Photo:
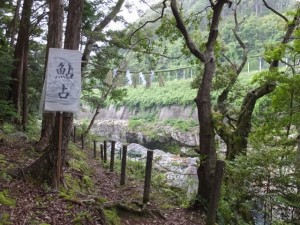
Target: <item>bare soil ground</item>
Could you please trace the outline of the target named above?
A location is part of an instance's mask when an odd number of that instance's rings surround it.
[[[91,149],[89,151],[88,164],[94,168],[92,177],[95,187],[92,193],[80,193],[76,199],[71,199],[63,198],[58,192],[54,192],[50,190],[43,185],[38,185],[28,180],[22,179],[15,179],[5,175],[6,169],[14,167],[23,167],[34,161],[38,154],[33,152],[30,144],[20,142],[13,145],[8,145],[0,142],[0,193],[7,193],[6,198],[15,200],[15,205],[11,206],[0,204],[0,224],[27,225],[35,224],[44,225],[48,224],[55,225],[82,224],[106,224],[107,221],[103,217],[103,210],[99,210],[99,204],[96,204],[95,198],[106,199],[101,208],[115,208],[118,214],[121,219],[120,223],[126,225],[151,225],[155,224],[162,225],[201,225],[205,224],[201,212],[182,208],[174,204],[171,199],[165,198],[156,194],[155,190],[152,191],[150,197],[150,203],[146,205],[141,205],[143,189],[143,183],[130,179],[126,179],[126,185],[122,186],[119,184],[120,180],[119,174],[109,172],[109,170],[102,166],[99,159],[92,159]],[[164,205],[169,205],[169,207],[161,207]],[[75,178],[79,174],[74,174]]]

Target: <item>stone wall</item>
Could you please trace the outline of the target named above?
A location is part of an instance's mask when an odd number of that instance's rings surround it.
[[[154,108],[149,111],[156,112],[159,120],[172,119],[191,119],[198,120],[197,109],[191,106],[185,106],[172,105],[170,106],[166,106],[158,108]],[[144,112],[146,112],[137,108],[132,110],[125,106],[123,106],[117,109],[117,108],[113,106],[109,106],[108,108],[101,109],[99,114],[96,120],[127,120]],[[81,108],[81,112],[76,115],[76,119],[91,119],[93,115],[94,111],[85,106]]]

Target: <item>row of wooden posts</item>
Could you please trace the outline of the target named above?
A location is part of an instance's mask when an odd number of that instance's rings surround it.
[[[207,219],[206,224],[211,225],[215,224],[218,206],[219,199],[220,199],[222,179],[224,174],[225,162],[221,160],[217,160],[215,172],[215,177],[213,181],[214,185],[213,184],[213,189],[211,192],[210,201],[208,207]],[[147,154],[144,185],[143,202],[145,205],[150,199],[150,191],[152,170],[153,154],[153,150],[148,150]],[[127,146],[123,144],[123,148],[122,154],[120,150],[121,166],[121,174],[120,185],[125,185],[127,157]],[[104,141],[103,144],[100,144],[100,158],[105,164],[107,161],[107,141]],[[110,172],[114,172],[115,145],[116,143],[115,141],[111,141]],[[97,156],[97,143],[98,142],[94,141],[94,158],[98,157]],[[81,146],[84,150],[84,137],[85,136],[81,135]],[[76,141],[76,129],[74,126],[74,144]]]
[[[145,177],[144,184],[143,203],[146,204],[150,199],[150,191],[151,181],[152,169],[153,155],[153,151],[148,149],[147,154],[146,162]],[[120,151],[121,165],[121,172],[120,185],[125,185],[126,181],[126,176],[127,154],[127,146],[123,145],[122,151]],[[111,141],[110,162],[110,172],[114,172],[115,147],[116,142],[115,141]],[[107,161],[107,141],[104,141],[103,144],[100,144],[100,158],[105,164]],[[93,152],[94,159],[95,158],[97,157],[97,142],[93,141],[94,145]],[[84,149],[84,137],[85,136],[81,135],[81,148]],[[74,129],[74,144],[76,141],[76,129]]]

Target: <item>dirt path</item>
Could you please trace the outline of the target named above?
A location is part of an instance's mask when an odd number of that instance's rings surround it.
[[[11,206],[0,204],[0,224],[26,225],[37,224],[65,225],[72,224],[92,224],[90,225],[104,224],[103,215],[100,211],[95,209],[93,202],[95,197],[105,199],[103,206],[115,206],[119,213],[121,220],[121,224],[140,225],[156,224],[161,225],[200,225],[204,224],[200,212],[189,211],[173,204],[171,200],[158,195],[154,189],[150,196],[150,203],[145,206],[140,204],[142,198],[143,188],[143,183],[129,179],[126,180],[126,185],[122,186],[119,184],[120,178],[118,174],[109,172],[109,169],[104,168],[101,164],[99,159],[93,159],[89,150],[88,164],[95,169],[91,177],[95,185],[92,193],[85,194],[81,193],[77,198],[69,200],[58,193],[51,192],[46,186],[40,185],[35,185],[28,181],[13,179],[8,176],[4,171],[8,168],[25,165],[32,162],[37,155],[30,150],[28,145],[9,146],[1,144],[0,149],[0,202],[1,200],[1,193],[8,199],[12,199]],[[170,207],[161,207],[166,204]]]

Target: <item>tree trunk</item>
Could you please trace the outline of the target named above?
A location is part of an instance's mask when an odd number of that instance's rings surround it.
[[[61,155],[58,154],[59,132],[53,132],[50,139],[51,140],[49,146],[42,156],[34,163],[27,168],[26,171],[28,173],[32,176],[43,180],[47,182],[53,189],[57,189],[61,180],[63,168],[66,163],[66,157],[70,135],[71,129],[73,125],[73,113],[63,113],[62,117],[63,121],[62,126],[62,136]],[[69,5],[66,30],[65,35],[65,41],[64,43],[65,49],[77,50],[79,48],[80,34],[81,23],[83,8],[83,4],[84,0],[70,0]],[[54,130],[58,131],[60,126],[60,113],[57,113],[55,119]],[[61,162],[59,167],[57,166],[58,158],[60,158]]]
[[[198,116],[200,127],[200,153],[203,157],[203,160],[201,160],[201,164],[198,169],[198,180],[199,178],[198,194],[209,201],[210,192],[212,189],[212,185],[214,174],[216,162],[215,135],[212,118],[211,100],[210,96],[212,81],[213,76],[215,72],[215,64],[214,60],[210,60],[209,62],[205,64],[204,76],[203,76],[196,100],[198,111]]]
[[[9,100],[10,98],[13,102],[16,112],[19,117],[17,120],[17,123],[20,123],[21,113],[21,96],[22,84],[22,80],[24,61],[24,55],[29,53],[27,52],[29,51],[25,52],[25,48],[28,44],[29,40],[30,20],[31,12],[31,8],[33,4],[33,0],[24,0],[23,6],[22,17],[20,23],[20,28],[19,30],[17,42],[14,54],[14,59],[15,59],[13,72],[11,73],[12,81],[10,86],[11,90],[9,94]]]
[[[7,36],[6,34],[7,38],[10,38],[10,45],[12,49],[14,47],[15,37],[17,30],[16,32],[17,28],[17,24],[18,24],[20,19],[19,16],[20,12],[21,0],[18,0],[15,8],[15,13],[13,18],[8,29]]]
[[[62,46],[63,23],[64,19],[64,5],[63,0],[57,0],[55,1],[49,1],[49,17],[48,28],[47,47],[46,60],[44,65],[47,65],[49,48],[61,48]],[[37,151],[41,151],[45,150],[49,143],[51,134],[52,134],[54,124],[55,120],[55,113],[43,113],[42,127],[40,139],[35,147]],[[45,67],[44,75],[46,73],[46,66]]]
[[[297,126],[298,135],[297,140],[297,153],[295,161],[295,173],[297,181],[296,183],[297,189],[297,193],[299,196],[300,192],[300,126]],[[294,220],[296,221],[300,221],[300,208],[295,208],[294,216]]]
[[[22,105],[22,127],[24,131],[26,130],[28,123],[28,65],[28,59],[29,43],[29,39],[24,45],[24,62],[23,70],[22,89],[22,100],[23,98]]]
[[[195,100],[198,110],[198,115],[200,130],[200,147],[199,152],[201,156],[201,160],[200,165],[197,171],[199,180],[198,193],[199,198],[205,202],[197,202],[202,206],[209,202],[212,188],[217,156],[216,157],[215,139],[215,135],[212,115],[211,98],[211,92],[212,80],[215,73],[216,66],[214,52],[215,47],[218,34],[218,28],[221,16],[221,13],[225,4],[231,5],[231,1],[227,0],[220,0],[216,2],[210,1],[213,12],[208,39],[206,44],[206,48],[205,52],[201,52],[191,38],[178,10],[176,0],[171,0],[171,8],[176,21],[176,25],[184,37],[186,44],[192,54],[200,60],[204,65],[204,73],[199,87],[197,96]]]

